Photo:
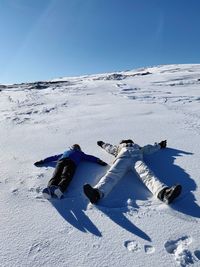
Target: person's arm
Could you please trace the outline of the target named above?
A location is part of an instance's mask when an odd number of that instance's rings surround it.
[[[162,149],[166,148],[167,144],[167,140],[163,140],[165,141],[161,141],[160,143],[156,143],[153,145],[149,145],[149,144],[141,148],[141,149],[143,153],[144,154],[146,155],[151,154],[156,152],[160,149]]]
[[[37,166],[47,163],[51,162],[56,161],[63,155],[61,154],[57,155],[56,155],[49,157],[48,157],[42,160],[35,162],[34,165]]]
[[[107,163],[96,157],[92,155],[88,155],[84,153],[83,154],[82,156],[83,160],[94,162],[100,165],[105,166],[107,165]]]
[[[103,149],[110,154],[114,155],[116,157],[118,153],[118,147],[116,145],[112,145],[108,143],[104,143],[103,141],[97,141],[97,145],[98,145]]]

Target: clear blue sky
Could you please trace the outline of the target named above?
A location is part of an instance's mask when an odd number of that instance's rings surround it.
[[[0,0],[0,84],[9,83],[42,80],[65,76],[70,76],[133,69],[139,67],[161,64],[182,63],[200,63],[200,0]]]

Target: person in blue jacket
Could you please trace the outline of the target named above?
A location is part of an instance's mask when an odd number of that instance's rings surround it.
[[[74,144],[70,149],[66,151],[62,154],[49,157],[39,161],[35,162],[34,165],[37,166],[51,162],[57,161],[56,167],[52,177],[49,182],[47,188],[44,189],[42,193],[45,198],[49,199],[54,196],[55,196],[60,199],[63,197],[63,194],[67,188],[71,181],[73,177],[77,167],[80,162],[84,160],[92,162],[99,164],[103,166],[107,165],[107,163],[106,163],[100,159],[94,156],[85,154],[81,149],[81,148],[78,144]]]

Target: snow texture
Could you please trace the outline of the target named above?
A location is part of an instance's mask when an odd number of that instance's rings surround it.
[[[0,229],[0,265],[4,267],[50,266],[69,267],[108,267],[157,266],[168,267],[179,266],[183,267],[200,266],[200,233],[199,229],[200,211],[200,196],[199,192],[200,182],[199,170],[200,154],[200,65],[165,65],[129,71],[77,77],[67,77],[46,81],[9,85],[0,85],[0,144],[1,154],[0,163],[1,171],[0,184],[1,188],[0,207],[1,212]],[[123,138],[130,138],[140,145],[151,144],[167,139],[168,143],[167,148],[145,158],[145,162],[163,182],[170,186],[179,182],[183,187],[182,195],[169,207],[152,196],[138,178],[131,173],[127,173],[106,199],[102,199],[97,206],[89,204],[83,193],[82,187],[86,182],[94,186],[110,166],[103,167],[93,163],[81,162],[63,200],[45,200],[42,196],[42,190],[50,179],[55,166],[51,164],[35,168],[34,162],[49,156],[61,153],[74,143],[79,143],[84,152],[99,157],[111,165],[114,158],[96,145],[97,139],[116,144]]]

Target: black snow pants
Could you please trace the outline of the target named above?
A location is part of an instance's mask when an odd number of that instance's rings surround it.
[[[52,177],[48,184],[48,186],[55,185],[55,186],[59,186],[60,190],[64,193],[65,189],[66,190],[72,179],[76,169],[76,165],[71,159],[67,158],[66,158],[58,161],[54,172]]]

